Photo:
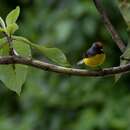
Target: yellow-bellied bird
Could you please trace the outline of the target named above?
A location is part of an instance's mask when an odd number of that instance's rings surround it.
[[[93,43],[91,47],[87,50],[82,60],[78,62],[78,66],[79,64],[83,64],[83,63],[88,66],[91,67],[97,67],[101,65],[104,61],[106,57],[106,56],[103,50],[103,46],[101,42],[97,42]]]

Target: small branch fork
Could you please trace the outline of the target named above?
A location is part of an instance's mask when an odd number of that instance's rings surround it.
[[[33,60],[28,58],[17,56],[4,56],[6,57],[1,57],[0,60],[0,64],[4,65],[11,64],[21,64],[30,66],[34,67],[47,71],[55,72],[57,73],[69,75],[82,76],[92,76],[90,77],[97,76],[110,76],[114,74],[123,73],[129,72],[130,70],[130,64],[125,65],[116,67],[106,68],[101,70],[93,71],[86,70],[80,69],[76,69],[63,67],[52,64],[37,60]]]

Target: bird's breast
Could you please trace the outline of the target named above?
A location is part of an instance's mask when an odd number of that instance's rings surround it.
[[[97,54],[94,56],[93,56],[86,58],[83,59],[84,64],[85,64],[91,67],[95,67],[102,64],[104,62],[105,58],[106,57],[104,53],[100,53],[102,54]]]

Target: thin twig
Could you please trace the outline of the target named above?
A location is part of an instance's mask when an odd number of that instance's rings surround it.
[[[11,36],[7,36],[9,35],[5,32],[2,32],[3,36],[7,39],[7,43],[9,44],[10,52],[9,51],[10,55],[14,56],[12,55],[15,55],[12,43],[12,39]],[[0,27],[2,27],[1,24]]]
[[[125,48],[126,48],[124,43],[118,34],[118,33],[114,27],[109,19],[109,18],[104,8],[102,7],[101,0],[93,0],[97,9],[99,12],[105,25],[107,29],[110,33],[113,39],[121,51],[122,52],[124,52]]]
[[[37,60],[33,60],[28,58],[17,56],[4,56],[6,57],[1,57],[0,60],[0,64],[6,64],[4,65],[11,64],[21,64],[35,67],[39,69],[43,69],[42,70],[54,72],[68,75],[81,76],[96,76],[94,77],[99,76],[110,76],[114,74],[121,73],[125,73],[130,71],[130,64],[120,66],[116,67],[106,68],[101,70],[93,71],[81,69],[68,68],[59,66],[52,64]]]
[[[3,31],[3,35],[6,37],[7,41],[8,45],[9,43],[10,53],[9,51],[10,55],[14,56],[12,55],[15,55],[12,43],[12,38],[9,36],[4,32]]]

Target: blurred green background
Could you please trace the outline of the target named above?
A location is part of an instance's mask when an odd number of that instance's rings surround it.
[[[128,74],[124,76],[116,83],[114,81],[114,76],[110,77],[78,77],[66,75],[61,75],[50,72],[47,72],[30,67],[27,79],[22,90],[21,96],[16,95],[15,93],[9,90],[0,82],[0,130],[130,130],[130,84],[129,80],[130,76]],[[91,45],[95,41],[102,41],[104,44],[105,51],[107,55],[107,59],[103,66],[104,67],[119,66],[119,58],[121,54],[119,50],[104,26],[99,14],[96,9],[92,1],[93,0],[11,0],[0,0],[0,16],[4,18],[8,13],[18,5],[21,7],[21,13],[18,22],[21,28],[17,31],[17,35],[21,35],[38,44],[43,44],[47,46],[54,46],[62,49],[67,56],[70,63],[74,66],[76,66],[76,62],[80,60],[83,54]],[[103,4],[107,11],[112,22],[115,26],[123,40],[127,43],[127,38],[126,27],[115,1],[104,1]],[[36,51],[32,50],[34,58],[43,59],[43,56]],[[86,68],[83,65],[82,68]]]

